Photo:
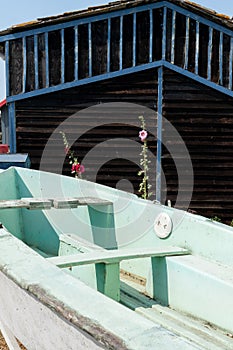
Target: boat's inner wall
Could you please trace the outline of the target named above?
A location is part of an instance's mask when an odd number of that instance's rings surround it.
[[[0,200],[18,199],[19,197],[17,180],[18,176],[17,171],[12,168],[5,171],[1,172],[1,177],[0,196]],[[23,229],[21,211],[20,209],[7,209],[0,212],[0,222],[5,225],[8,230],[18,238],[23,239]]]
[[[17,208],[13,209],[5,209],[0,212],[0,221],[10,232],[33,248],[37,248],[49,255],[57,255],[59,247],[59,238],[52,224],[51,224],[42,210],[32,210]],[[11,168],[5,172],[1,173],[0,199],[4,200],[9,199],[18,199],[30,197],[41,197],[41,195],[36,188],[36,178],[33,179],[33,186],[30,186],[30,181],[24,181],[17,170]],[[34,190],[31,189],[34,186]]]

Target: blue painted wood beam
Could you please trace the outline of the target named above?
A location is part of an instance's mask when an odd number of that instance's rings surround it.
[[[78,26],[75,26],[74,29],[74,76],[75,80],[78,80],[78,60],[79,62],[78,56],[79,52],[78,37]]]
[[[232,77],[233,61],[233,38],[231,38],[230,45],[229,61],[229,86],[228,86],[231,91],[232,89],[232,81],[233,81]]]
[[[170,9],[176,11],[176,12],[185,16],[189,17],[194,20],[209,27],[212,27],[218,31],[222,32],[232,37],[232,30],[225,27],[213,21],[207,19],[186,9],[179,7],[179,6],[166,1],[165,1],[163,6],[165,6]]]
[[[30,36],[38,34],[44,34],[45,32],[49,32],[66,28],[74,27],[78,25],[91,23],[103,20],[110,19],[134,13],[138,13],[146,11],[152,9],[157,9],[170,4],[165,1],[161,1],[160,3],[148,4],[143,6],[125,9],[99,15],[92,16],[88,17],[67,22],[65,22],[53,25],[50,25],[38,28],[33,28],[35,29],[21,31],[20,33],[14,33],[10,34],[0,37],[0,42],[4,42],[7,40],[12,40],[26,36]]]
[[[189,59],[189,42],[190,38],[188,37],[190,37],[189,33],[190,29],[190,17],[186,17],[186,29],[185,46],[185,52],[184,65],[184,69],[188,69]]]
[[[130,74],[142,71],[147,69],[154,68],[161,66],[164,62],[160,60],[155,62],[143,64],[138,66],[123,69],[120,71],[116,71],[86,78],[53,86],[47,87],[49,88],[44,88],[34,91],[27,92],[24,94],[20,94],[8,97],[7,100],[9,102],[22,100],[28,98],[58,91],[70,88],[100,81],[128,74]]]
[[[23,83],[22,89],[22,93],[25,93],[26,89],[27,70],[27,54],[26,41],[26,37],[23,37],[22,41],[23,49],[23,79],[22,83]]]
[[[212,66],[212,56],[213,40],[213,28],[209,27],[209,33],[208,50],[208,56],[207,73],[207,79],[210,80],[211,80]]]
[[[48,32],[47,32],[43,35],[45,35],[45,58],[46,74],[46,86],[48,89],[49,85],[49,51],[48,36]]]
[[[65,81],[65,41],[64,34],[64,30],[63,28],[60,32],[61,38],[61,83],[63,84]]]
[[[157,148],[156,169],[156,200],[161,203],[161,183],[162,163],[161,165],[162,159],[162,128],[163,108],[163,68],[161,65],[158,70],[158,92],[157,113]]]
[[[137,19],[136,14],[135,12],[133,15],[133,60],[132,58],[133,62],[132,63],[133,67],[136,66],[136,27],[137,21],[136,23]]]
[[[8,40],[7,42],[6,40],[5,47],[5,61],[6,59],[5,66],[6,82],[6,97],[9,97],[10,95],[10,73],[9,75],[10,62],[9,45],[10,45]]]
[[[223,32],[220,32],[220,36],[219,49],[219,84],[222,85],[223,85]]]
[[[200,28],[199,23],[200,22],[196,21],[196,35],[195,42],[196,40],[195,45],[195,74],[198,75],[199,71],[199,47],[200,49],[199,42],[200,38],[199,31]]]
[[[172,14],[172,30],[171,47],[171,63],[174,64],[175,62],[175,43],[176,27],[176,11],[173,11]]]
[[[36,90],[39,89],[39,75],[38,58],[38,35],[34,35],[34,63],[35,79],[35,88]]]
[[[173,65],[169,62],[163,61],[163,66],[172,70],[180,74],[196,81],[202,84],[222,93],[231,97],[233,97],[233,91],[232,91],[225,87],[208,80],[202,77],[180,67],[175,65]]]
[[[92,26],[90,22],[88,25],[88,39],[89,55],[89,60],[88,58],[89,64],[89,77],[92,77]]]
[[[201,23],[211,27],[230,36],[232,36],[232,30],[229,29],[223,26],[189,11],[176,5],[166,1],[160,1],[162,2],[149,4],[143,6],[114,11],[110,13],[106,13],[99,15],[92,16],[67,22],[33,29],[29,30],[25,30],[19,33],[14,33],[10,34],[0,37],[0,42],[6,42],[4,41],[20,38],[24,36],[29,36],[39,34],[45,34],[43,33],[66,28],[73,27],[81,24],[85,24],[98,21],[121,16],[124,15],[141,12],[152,9],[156,9],[166,7],[177,12],[193,19]]]
[[[123,16],[120,16],[120,34],[119,51],[119,70],[122,70],[123,68]]]
[[[167,34],[167,7],[164,7],[163,12],[163,26],[162,43],[162,60],[166,60],[166,50]]]
[[[150,29],[149,46],[149,62],[151,63],[153,60],[153,12],[151,9],[149,12],[150,18],[149,16],[150,20]]]
[[[10,152],[12,153],[16,153],[16,129],[15,112],[15,104],[16,103],[12,102],[8,104],[8,110],[9,128],[9,140]]]
[[[108,29],[107,46],[107,73],[111,72],[110,71],[111,51],[111,20],[112,19],[108,18]]]

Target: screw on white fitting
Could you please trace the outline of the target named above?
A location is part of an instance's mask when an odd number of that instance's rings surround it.
[[[158,237],[163,239],[168,237],[171,233],[172,229],[172,221],[168,214],[166,213],[160,213],[156,218],[155,220],[154,227],[155,232]]]

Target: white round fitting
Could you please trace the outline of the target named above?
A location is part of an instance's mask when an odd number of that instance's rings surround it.
[[[160,238],[167,238],[170,234],[172,230],[172,221],[168,214],[166,213],[161,213],[155,218],[154,228],[156,235]]]

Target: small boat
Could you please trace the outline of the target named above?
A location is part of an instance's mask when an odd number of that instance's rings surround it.
[[[139,198],[135,195],[84,180],[30,169],[12,167],[0,172],[0,223],[0,325],[10,349],[19,349],[15,337],[29,350],[54,349],[58,350],[97,349],[173,350],[198,349],[225,350],[233,348],[233,228],[200,216]]]

